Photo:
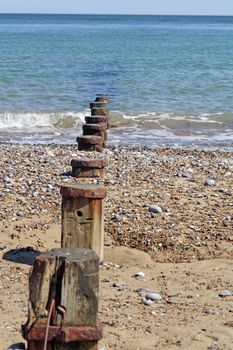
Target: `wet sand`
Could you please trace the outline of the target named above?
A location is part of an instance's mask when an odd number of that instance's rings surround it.
[[[101,342],[105,349],[213,349],[232,349],[233,345],[233,296],[223,298],[218,295],[222,290],[228,290],[233,294],[233,256],[232,252],[233,232],[233,153],[176,150],[172,149],[114,148],[108,147],[103,154],[90,154],[90,156],[106,157],[109,163],[103,183],[109,189],[105,204],[105,263],[100,269],[101,290],[100,295],[100,316],[104,325],[104,338]],[[0,265],[1,297],[0,348],[6,350],[11,344],[23,342],[20,332],[20,327],[27,319],[28,277],[36,250],[41,251],[60,246],[60,202],[59,185],[62,183],[87,182],[69,177],[71,159],[88,155],[77,151],[77,145],[43,146],[0,144],[0,196],[1,200],[0,215],[0,252],[1,256]],[[159,293],[163,299],[148,306],[143,303],[147,290]],[[139,271],[145,272],[145,277],[133,277]]]

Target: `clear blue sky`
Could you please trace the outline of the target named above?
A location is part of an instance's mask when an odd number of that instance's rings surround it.
[[[0,0],[0,13],[77,13],[79,14],[88,13],[99,14],[97,13],[110,14],[177,14],[218,15],[233,15],[233,0]]]

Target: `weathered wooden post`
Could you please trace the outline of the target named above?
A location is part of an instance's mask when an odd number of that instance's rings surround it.
[[[96,96],[96,101],[90,103],[91,112],[91,116],[88,116],[85,118],[86,124],[83,125],[83,136],[77,137],[78,147],[78,151],[95,151],[102,152],[103,148],[105,144],[104,142],[107,138],[107,133],[109,116],[108,101],[109,101],[107,96],[102,94]]]
[[[45,253],[40,254],[36,259],[29,281],[29,308],[28,321],[22,328],[24,337],[28,342],[28,350],[97,350],[98,340],[102,339],[102,328],[101,324],[98,320],[98,303],[99,281],[99,258],[93,250],[85,249],[54,249]]]
[[[85,122],[88,124],[98,124],[107,123],[107,127],[108,126],[109,118],[108,116],[86,116],[85,118]]]
[[[72,171],[72,176],[75,177],[103,177],[104,175],[104,168],[105,168],[107,164],[107,160],[105,159],[98,159],[89,158],[85,159],[74,159],[71,161]]]
[[[108,107],[92,107],[91,110],[91,116],[98,116],[96,115],[103,116],[101,115],[109,116],[109,111]]]
[[[99,185],[91,184],[85,185],[77,184],[67,185],[69,184],[61,186],[60,192],[62,196],[62,234],[61,245],[62,247],[83,248],[89,248],[94,250],[100,258],[101,263],[103,260],[104,236],[104,202],[103,200],[106,196],[107,191],[106,188]]]
[[[109,102],[109,98],[108,95],[102,94],[96,94],[96,97],[95,102],[103,102],[107,103]]]
[[[106,140],[107,138],[107,130],[108,126],[106,122],[102,122],[104,123],[88,124],[84,124],[82,127],[83,131],[83,135],[92,135],[99,136],[103,138],[103,140]]]
[[[108,108],[108,106],[107,102],[103,101],[98,102],[94,101],[96,102],[91,102],[90,105],[90,109],[98,107],[96,108]]]
[[[83,136],[78,136],[76,140],[78,143],[78,150],[81,151],[93,151],[102,152],[103,150],[104,144],[104,140],[102,137],[93,135],[85,135]]]

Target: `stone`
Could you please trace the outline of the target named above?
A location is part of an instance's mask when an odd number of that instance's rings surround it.
[[[152,300],[153,301],[157,301],[162,300],[162,296],[158,293],[147,293],[146,295],[146,299]]]
[[[205,185],[208,186],[214,186],[216,183],[217,182],[213,179],[209,179],[205,181]]]
[[[125,283],[122,283],[116,282],[112,284],[112,287],[117,288],[119,288],[121,291],[122,289],[125,285]]]
[[[225,216],[223,218],[224,221],[231,221],[232,219],[233,218],[229,215]]]
[[[219,292],[218,296],[219,294],[219,296],[225,298],[223,297],[228,297],[232,295],[232,293],[228,290],[224,290],[220,292]]]
[[[24,211],[20,210],[19,209],[16,213],[17,216],[19,217],[23,217],[24,215]]]
[[[135,273],[134,276],[135,277],[139,277],[144,278],[145,277],[145,273],[140,271],[140,272]]]
[[[162,211],[162,208],[157,205],[150,205],[149,208],[149,212],[154,213],[162,213],[163,209]]]
[[[121,220],[121,216],[117,214],[116,214],[112,216],[112,220],[118,222],[122,221]]]
[[[144,304],[145,305],[149,306],[153,304],[154,302],[150,299],[143,298],[142,300]]]

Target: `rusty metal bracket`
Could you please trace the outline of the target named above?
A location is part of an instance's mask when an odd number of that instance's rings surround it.
[[[48,342],[56,341],[61,343],[93,341],[99,341],[103,336],[103,327],[101,322],[99,320],[99,324],[96,326],[67,326],[69,327],[61,326],[50,326],[47,328],[46,324],[34,323],[30,328],[26,325],[22,325],[22,333],[25,340],[32,341],[41,341],[45,340],[46,334],[46,329],[48,329]]]

